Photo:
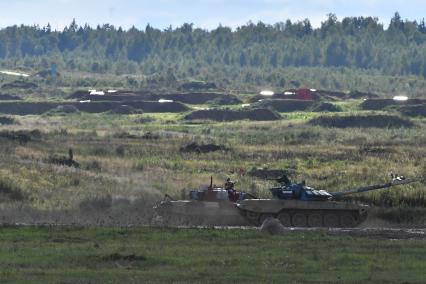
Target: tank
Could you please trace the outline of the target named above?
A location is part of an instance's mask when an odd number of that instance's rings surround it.
[[[352,194],[387,188],[398,185],[413,183],[421,180],[420,178],[410,179],[392,175],[392,180],[387,183],[379,184],[338,192],[330,192],[323,190],[318,190],[305,185],[305,183],[292,183],[286,175],[277,180],[280,185],[270,189],[273,199],[251,199],[241,200],[236,203],[237,207],[248,222],[254,225],[261,225],[266,218],[271,217],[277,218],[284,226],[303,227],[354,227],[362,223],[367,218],[368,210],[368,206],[364,205],[335,200],[341,197]]]
[[[233,182],[228,179],[223,187],[214,186],[212,177],[209,185],[205,185],[201,186],[197,189],[193,189],[186,193],[185,199],[179,200],[175,200],[167,195],[164,200],[158,203],[154,208],[155,216],[153,219],[153,225],[180,226],[245,226],[250,224],[244,214],[241,213],[236,204],[246,199],[255,197],[247,193],[235,190]]]

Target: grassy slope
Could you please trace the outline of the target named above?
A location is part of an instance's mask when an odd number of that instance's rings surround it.
[[[25,228],[0,228],[0,278],[2,282],[39,283],[54,282],[71,283],[160,282],[170,282],[174,281],[228,283],[233,282],[270,283],[297,282],[347,282],[351,283],[372,282],[398,283],[405,282],[415,283],[424,281],[426,274],[426,248],[424,240],[386,240],[332,236],[319,232],[291,232],[284,236],[269,236],[256,231],[246,230],[231,230],[227,231],[188,229],[177,230],[169,229],[124,229],[59,227],[55,228]]]

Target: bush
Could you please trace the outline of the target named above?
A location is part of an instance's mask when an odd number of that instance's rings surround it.
[[[5,199],[10,200],[17,201],[21,201],[25,199],[25,197],[21,190],[14,184],[12,180],[6,177],[0,177],[0,201]]]
[[[16,122],[13,118],[9,117],[0,117],[0,124],[4,125],[8,125],[15,124]]]

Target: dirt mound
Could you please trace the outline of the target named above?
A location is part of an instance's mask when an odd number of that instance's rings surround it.
[[[229,149],[226,147],[221,145],[209,144],[199,144],[195,142],[193,142],[180,148],[181,153],[182,152],[186,152],[205,153],[219,151],[226,151]]]
[[[326,100],[333,101],[345,99],[348,95],[346,93],[337,91],[322,90],[318,90],[296,89],[288,89],[282,93],[278,93],[271,96],[266,97],[261,95],[257,95],[251,98],[249,102],[257,102],[264,99],[275,100],[302,100],[307,98],[303,98],[302,92],[304,91],[309,93],[309,101],[315,101]]]
[[[32,131],[25,130],[13,131],[9,131],[5,130],[7,131],[1,131],[0,134],[0,138],[2,138],[10,140],[17,141],[21,144],[24,144],[30,141],[39,140],[41,139],[42,135],[42,133],[38,130],[30,130]]]
[[[189,108],[183,104],[179,102],[168,102],[164,103],[154,102],[132,102],[134,103],[129,102],[128,104],[137,109],[141,109],[144,112],[151,113],[155,113],[168,112],[175,113],[184,112],[188,110]]]
[[[307,123],[314,125],[325,127],[346,128],[353,127],[368,128],[366,127],[389,128],[410,128],[416,126],[411,120],[392,115],[352,115],[350,116],[322,116],[312,119]]]
[[[408,106],[403,106],[398,109],[402,114],[409,116],[416,116],[425,117],[426,115],[426,103],[424,104]]]
[[[202,120],[225,121],[231,121],[242,120],[246,119],[256,121],[269,121],[282,119],[280,115],[272,110],[259,108],[260,109],[245,110],[241,111],[233,110],[215,109],[194,111],[184,117],[185,120]]]
[[[32,82],[30,82],[19,80],[17,80],[10,83],[3,84],[1,88],[6,89],[33,89],[38,88],[38,85]]]
[[[139,91],[141,92],[125,91],[118,91],[114,93],[107,93],[104,95],[90,95],[90,92],[85,90],[78,90],[66,98],[71,99],[85,100],[98,101],[109,101],[113,102],[132,101],[158,101],[158,98],[154,95],[150,93]]]
[[[426,105],[426,100],[424,99],[410,99],[406,101],[398,101],[391,99],[370,99],[366,100],[360,105],[361,109],[366,110],[381,110],[388,107],[393,106],[401,107],[401,106],[422,105]]]
[[[70,160],[67,156],[51,155],[47,160],[48,163],[65,166],[79,168],[80,166],[81,165],[77,162],[71,159]]]
[[[319,102],[321,103],[317,103],[312,106],[311,111],[316,112],[340,112],[341,110],[341,108],[331,103],[323,102]]]
[[[97,113],[105,112],[113,110],[123,105],[127,105],[137,110],[141,110],[148,113],[169,112],[175,113],[187,111],[187,107],[181,103],[177,102],[171,102],[163,103],[147,101],[135,101],[133,102],[100,102],[78,103],[68,103],[46,102],[6,102],[0,104],[0,113],[21,115],[38,114],[42,114],[61,106],[63,108],[75,107],[77,109],[82,112]]]
[[[0,177],[0,202],[7,201],[5,202],[16,201],[21,201],[25,199],[25,196],[20,188],[19,188],[14,184],[13,179],[11,179],[7,177]]]
[[[361,145],[359,149],[359,154],[369,156],[377,156],[375,157],[387,156],[393,154],[398,153],[396,149],[391,148],[378,146],[370,145]]]
[[[195,81],[188,81],[190,82],[186,82],[182,83],[179,89],[184,90],[201,90],[216,89],[217,87],[215,83],[213,82]]]
[[[264,179],[275,179],[281,177],[285,174],[286,174],[286,171],[277,169],[271,169],[257,168],[253,168],[247,172],[248,175],[259,178]]]
[[[72,167],[79,168],[80,166],[80,164],[73,159],[73,151],[70,147],[69,151],[68,156],[56,155],[51,155],[47,160],[48,163],[55,164],[59,165]]]
[[[273,99],[267,99],[259,102],[255,104],[255,106],[263,108],[270,108],[275,110],[279,112],[284,112],[303,111],[307,110],[314,105],[314,101],[300,100],[295,100]]]
[[[317,91],[313,92],[315,98],[316,97],[318,99],[333,99],[331,100],[339,99],[343,99],[348,95],[344,92],[339,91],[323,90],[315,90]]]
[[[67,114],[79,112],[78,108],[72,105],[60,105],[55,108],[50,110],[48,113],[51,114]]]
[[[76,91],[67,97],[67,99],[82,99],[89,95],[89,92],[85,90],[78,90]]]
[[[23,100],[20,97],[8,94],[0,94],[0,98],[1,102],[3,100]]]
[[[354,90],[356,91],[351,91],[347,96],[348,99],[372,99],[380,97],[377,94],[369,93],[358,91]]]
[[[116,263],[118,261],[134,262],[135,261],[145,261],[148,259],[144,256],[139,256],[134,254],[124,255],[116,253],[115,253],[102,257],[102,260],[107,261],[112,261]]]
[[[280,221],[280,220],[277,219],[272,217],[269,217],[264,220],[260,228],[260,231],[264,233],[267,233],[271,235],[277,235],[284,234],[286,230],[285,229],[285,228]]]
[[[111,111],[124,105],[132,108],[136,110],[141,110],[144,112],[158,113],[159,112],[182,112],[188,109],[185,105],[177,102],[173,102],[163,103],[147,101],[127,101],[123,102],[101,102],[79,103],[73,103],[80,111],[93,113],[97,113]]]
[[[270,100],[298,100],[296,95],[289,95],[279,94],[275,94],[271,96],[268,96],[256,95],[250,98],[249,101],[251,103],[256,103],[261,101]]]
[[[114,93],[107,93],[104,95],[92,95],[87,91],[79,90],[68,96],[69,99],[88,100],[95,102],[133,102],[146,101],[157,102],[161,99],[188,104],[205,104],[211,101],[215,101],[219,104],[227,104],[242,103],[239,99],[234,96],[221,93],[211,92],[199,92],[177,93],[161,93],[155,94],[141,91],[137,92],[129,91],[118,91]]]
[[[124,114],[122,115],[130,114],[141,113],[140,109],[139,111],[132,107],[127,105],[121,105],[119,106],[118,106],[112,110],[111,109],[110,113],[115,114]]]
[[[16,120],[10,117],[0,117],[0,125],[9,125],[16,124],[17,122]]]
[[[223,95],[207,102],[208,104],[219,105],[225,105],[240,104],[243,102],[235,96],[233,95]]]
[[[55,103],[29,102],[6,102],[0,104],[0,113],[11,114],[23,115],[34,114],[42,114],[60,105],[59,103]]]
[[[156,95],[160,98],[170,100],[177,101],[188,104],[205,104],[210,101],[215,100],[226,96],[228,96],[222,93],[206,92],[192,92],[190,93],[184,93],[162,94]]]

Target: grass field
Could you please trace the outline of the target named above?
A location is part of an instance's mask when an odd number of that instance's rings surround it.
[[[2,283],[169,283],[233,283],[237,282],[252,283],[279,283],[288,282],[319,283],[323,282],[346,283],[423,283],[426,276],[426,249],[425,240],[393,240],[387,239],[329,235],[326,231],[321,232],[289,232],[285,235],[275,236],[267,235],[255,230],[176,229],[155,229],[143,228],[135,229],[61,227],[2,227],[0,231],[0,278]]]

